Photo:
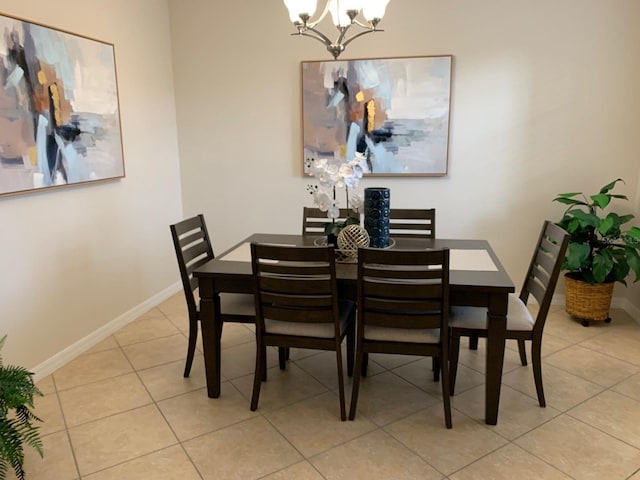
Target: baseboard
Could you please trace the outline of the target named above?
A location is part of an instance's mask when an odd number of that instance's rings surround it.
[[[111,321],[43,362],[31,370],[34,374],[34,379],[36,382],[52,373],[67,363],[105,339],[121,328],[137,318],[141,315],[164,301],[182,289],[182,285],[179,281],[175,283]]]

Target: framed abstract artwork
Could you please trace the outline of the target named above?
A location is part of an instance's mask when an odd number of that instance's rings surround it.
[[[308,174],[313,159],[324,158],[337,163],[352,159],[358,154],[366,158],[365,174],[381,176],[446,176],[448,169],[448,153],[451,93],[452,55],[302,62],[302,96],[304,171]]]
[[[9,195],[79,184],[125,177],[120,121],[114,46],[108,43],[5,15],[0,15],[0,77],[2,84],[0,91],[0,195]]]

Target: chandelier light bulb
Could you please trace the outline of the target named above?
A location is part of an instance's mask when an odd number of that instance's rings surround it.
[[[284,0],[285,5],[289,12],[289,16],[292,23],[301,23],[301,16],[306,16],[306,18],[312,17],[315,13],[317,6],[317,0]]]
[[[385,13],[386,7],[390,0],[369,0],[364,2],[363,11],[363,15],[367,21],[371,21],[375,19],[382,19]]]

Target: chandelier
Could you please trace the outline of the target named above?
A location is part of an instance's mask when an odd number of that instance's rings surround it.
[[[316,20],[312,21],[311,17],[316,13],[317,0],[283,0],[289,11],[289,17],[298,32],[291,35],[307,36],[320,41],[336,60],[348,44],[357,38],[368,33],[384,31],[376,29],[384,15],[389,0],[326,0],[326,4],[321,14]],[[332,41],[329,37],[318,30],[317,25],[326,17],[329,12],[338,31],[336,40]],[[362,30],[347,38],[347,33],[354,24]],[[360,12],[365,21],[357,19]]]

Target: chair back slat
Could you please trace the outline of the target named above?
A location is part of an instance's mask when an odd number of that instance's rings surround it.
[[[192,244],[188,247],[182,249],[182,256],[185,263],[189,272],[191,272],[197,267],[193,267],[193,260],[203,257],[209,260],[208,252],[209,250],[209,246],[205,241],[201,241],[195,244]]]
[[[543,225],[539,237],[520,295],[521,300],[526,303],[530,294],[534,297],[539,304],[539,308],[534,327],[534,331],[541,334],[550,306],[561,268],[569,242],[569,234],[560,227],[547,220]]]
[[[396,277],[391,278],[386,282],[382,282],[366,276],[363,281],[366,286],[367,298],[372,297],[376,297],[382,299],[427,299],[440,297],[442,293],[442,285],[412,281],[402,282],[397,281]]]
[[[265,319],[299,323],[332,323],[331,309],[310,310],[305,308],[280,308],[280,307],[267,304],[263,306],[264,317]]]
[[[424,313],[420,315],[407,315],[400,313],[393,313],[371,312],[367,313],[368,320],[366,325],[374,325],[380,327],[406,329],[439,329],[441,325],[441,316],[440,312],[436,313]]]
[[[331,294],[332,290],[332,282],[331,278],[324,275],[320,276],[311,277],[305,272],[303,275],[294,277],[289,275],[276,277],[266,275],[262,275],[260,279],[260,287],[262,292],[286,295],[298,294],[296,295],[313,294],[317,296]]]

